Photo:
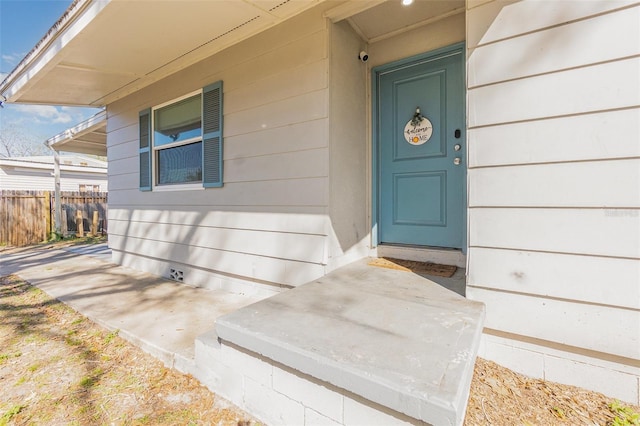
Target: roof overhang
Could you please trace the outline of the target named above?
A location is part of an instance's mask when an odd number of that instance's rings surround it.
[[[106,128],[107,120],[106,111],[103,110],[86,120],[71,128],[64,131],[59,134],[52,137],[45,141],[45,145],[56,151],[60,151],[80,153],[102,156],[107,156],[106,139]]]
[[[150,0],[75,0],[60,19],[34,48],[0,84],[0,95],[8,102],[35,104],[101,107],[107,105],[318,5],[323,16],[333,22],[347,20],[366,43],[373,43],[465,11],[464,0],[430,1],[418,1],[406,9],[399,0],[190,0],[172,1]]]
[[[0,85],[0,94],[9,102],[35,104],[80,106],[104,106],[254,35],[278,24],[321,3],[327,1],[327,9],[342,5],[343,1],[323,0],[227,0],[205,1],[193,0],[169,1],[83,0],[76,0],[48,33]]]

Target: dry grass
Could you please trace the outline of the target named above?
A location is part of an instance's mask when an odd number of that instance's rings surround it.
[[[23,425],[91,425],[95,424],[140,425],[220,425],[256,424],[251,417],[214,395],[192,377],[166,368],[159,361],[118,337],[117,332],[103,329],[76,312],[15,276],[0,277],[0,424]]]
[[[469,402],[465,422],[466,426],[481,425],[612,425],[617,417],[620,422],[625,416],[614,409],[620,402],[596,392],[573,386],[564,385],[537,379],[533,379],[514,372],[490,361],[478,359],[476,363]],[[621,403],[633,413],[640,413],[640,407]],[[640,425],[640,417],[637,423],[618,423],[615,425]]]

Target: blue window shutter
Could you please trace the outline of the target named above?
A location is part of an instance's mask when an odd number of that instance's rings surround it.
[[[203,88],[203,117],[202,121],[203,131],[203,187],[223,187],[223,140],[222,136],[223,132],[223,95],[222,80]]]
[[[151,109],[147,109],[139,113],[139,162],[140,166],[139,185],[140,191],[149,191],[152,189],[151,176]]]

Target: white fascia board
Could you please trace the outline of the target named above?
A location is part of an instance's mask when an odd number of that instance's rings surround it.
[[[51,163],[43,163],[24,161],[19,161],[3,159],[0,159],[0,166],[10,167],[16,170],[28,171],[29,170],[53,170],[54,165]],[[77,172],[87,173],[106,174],[108,169],[105,167],[71,165],[61,164],[60,167],[62,171]]]
[[[39,43],[7,77],[0,84],[0,93],[8,102],[14,102],[20,94],[21,90],[35,83],[45,75],[44,70],[54,67],[61,59],[60,54],[65,47],[109,4],[111,0],[79,0],[77,4],[73,4],[71,8],[67,10],[68,15],[55,24],[52,28]],[[94,107],[96,105],[77,105]]]
[[[89,173],[94,174],[107,175],[107,168],[102,168],[86,166],[76,166],[60,164],[60,170],[65,172],[69,172],[87,174]]]
[[[41,169],[51,169],[54,165],[50,163],[33,162],[17,160],[7,159],[0,159],[0,166],[5,166],[15,168]]]
[[[102,110],[86,120],[46,140],[45,143],[50,149],[59,150],[61,146],[84,135],[92,132],[101,127],[106,125],[107,118],[106,114],[106,110]]]

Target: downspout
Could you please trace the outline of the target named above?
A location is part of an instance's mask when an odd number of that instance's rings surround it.
[[[51,140],[48,140],[43,143],[53,152],[54,164],[54,169],[53,173],[54,179],[54,209],[55,213],[54,218],[54,228],[56,235],[61,235],[62,229],[61,204],[61,200],[60,165],[60,156],[59,151],[53,148]]]

